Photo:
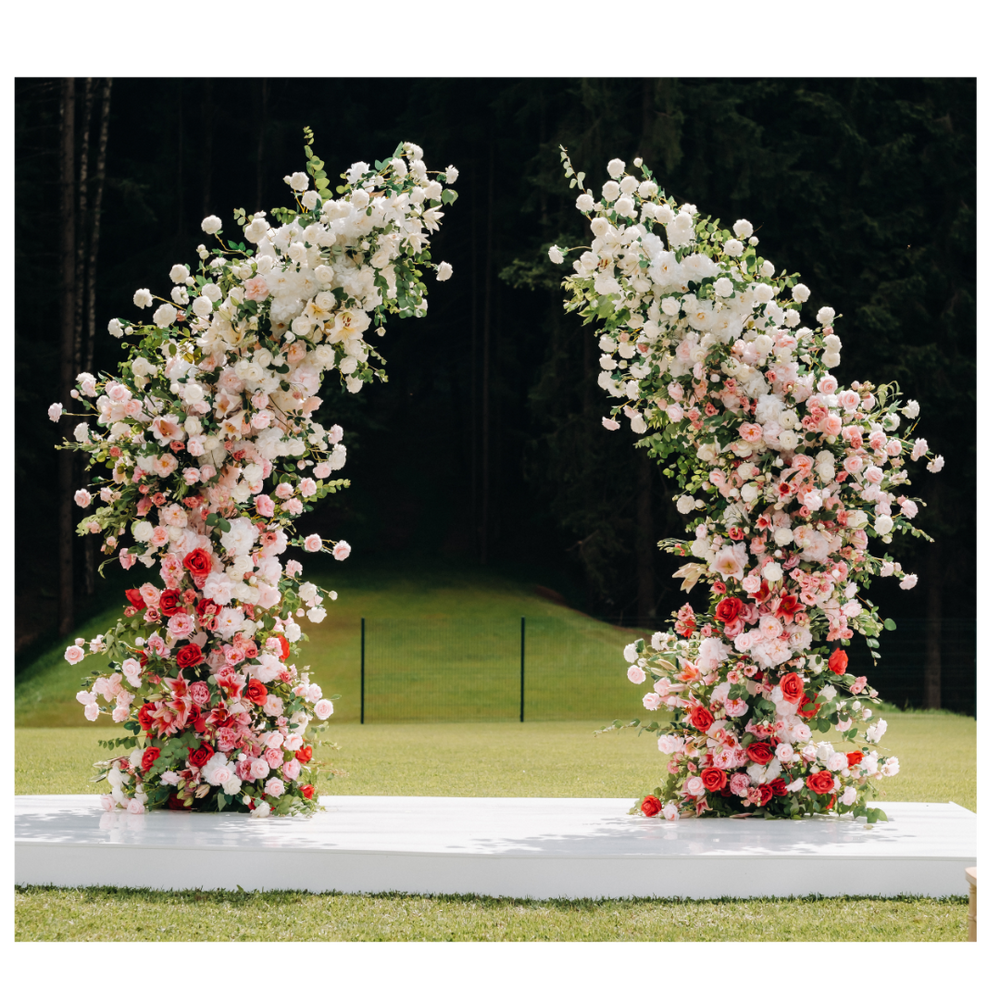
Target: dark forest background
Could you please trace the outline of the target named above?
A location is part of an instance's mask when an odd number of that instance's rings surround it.
[[[668,192],[729,224],[743,216],[757,226],[761,252],[779,268],[798,272],[813,291],[810,306],[834,305],[844,346],[839,381],[895,382],[921,405],[919,431],[948,463],[937,477],[918,470],[912,492],[928,502],[918,521],[937,543],[896,542],[893,555],[921,579],[915,591],[901,593],[895,581],[878,581],[870,594],[886,615],[905,621],[923,676],[912,701],[970,709],[974,702],[975,512],[975,340],[976,84],[972,79],[190,79],[17,79],[15,125],[17,664],[109,602],[122,581],[94,575],[95,553],[85,540],[64,543],[78,511],[69,501],[84,473],[76,458],[53,448],[77,421],[48,422],[47,405],[63,401],[78,371],[114,370],[122,349],[105,331],[110,316],[131,316],[135,288],[166,292],[170,265],[193,262],[204,215],[220,215],[227,238],[237,235],[231,209],[269,209],[288,201],[282,176],[303,167],[302,128],[309,124],[330,173],[389,156],[400,139],[420,143],[429,168],[459,167],[458,198],[432,242],[433,257],[453,263],[454,278],[431,287],[428,319],[394,321],[378,347],[387,356],[389,380],[354,396],[330,390],[320,418],[345,426],[351,489],[313,514],[303,528],[350,540],[354,556],[401,568],[410,560],[479,565],[530,576],[588,613],[636,624],[660,621],[680,603],[674,559],[656,550],[655,540],[684,531],[667,482],[633,446],[628,432],[609,434],[599,426],[607,405],[596,383],[598,352],[591,333],[561,311],[560,268],[546,259],[552,242],[579,245],[588,236],[558,161],[561,143],[597,189],[609,158],[642,156]]]

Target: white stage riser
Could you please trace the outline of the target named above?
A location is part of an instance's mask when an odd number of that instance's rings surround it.
[[[965,869],[976,865],[976,815],[953,804],[888,803],[889,822],[868,826],[851,818],[815,817],[798,822],[709,818],[671,822],[627,815],[631,800],[343,796],[321,798],[325,810],[309,818],[257,819],[242,814],[196,814],[164,811],[143,815],[101,812],[98,796],[15,796],[15,879],[18,884],[69,886],[107,885],[174,890],[221,889],[462,894],[531,898],[730,897],[832,895],[956,895],[966,893]]]
[[[362,893],[393,891],[420,894],[461,894],[538,899],[563,898],[683,897],[694,899],[733,897],[825,895],[958,895],[963,892],[965,869],[976,864],[975,857],[934,861],[924,858],[825,860],[798,858],[760,858],[740,859],[708,857],[682,859],[473,857],[342,853],[330,858],[329,852],[225,851],[108,846],[52,848],[21,844],[16,850],[15,883],[69,887],[103,885],[164,890],[227,889]]]

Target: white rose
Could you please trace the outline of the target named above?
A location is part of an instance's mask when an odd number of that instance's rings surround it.
[[[875,520],[874,525],[875,532],[880,536],[888,534],[893,530],[893,521],[891,516],[883,514],[878,516]]]
[[[578,210],[586,212],[592,211],[594,207],[594,202],[591,195],[583,193],[576,200],[576,206]]]
[[[909,400],[906,406],[902,408],[900,412],[909,419],[914,419],[919,415],[920,409],[918,402],[914,400]]]
[[[792,289],[792,296],[795,302],[803,303],[807,301],[811,293],[809,288],[805,285],[801,283],[797,283]]]
[[[817,311],[817,320],[821,326],[826,326],[833,322],[835,316],[835,312],[833,308],[826,306]]]
[[[553,263],[560,264],[564,262],[564,256],[557,246],[554,245],[549,248],[548,253],[549,258]]]
[[[169,326],[176,320],[177,312],[176,307],[168,303],[162,303],[153,314],[153,321],[155,325],[161,328],[165,328]]]
[[[207,234],[211,235],[219,231],[222,226],[222,221],[218,216],[210,215],[202,220],[201,227]]]
[[[744,219],[740,219],[734,224],[733,231],[735,235],[741,239],[745,239],[751,236],[753,232],[753,228],[750,222]]]
[[[176,264],[170,269],[169,276],[172,282],[179,284],[186,282],[190,275],[188,268],[184,265],[180,264]]]
[[[197,297],[192,304],[192,309],[196,316],[201,318],[205,318],[212,314],[212,301],[207,297],[203,295]]]
[[[153,299],[149,289],[143,288],[136,290],[133,297],[133,302],[138,308],[145,309],[152,305]]]
[[[610,177],[617,179],[622,175],[627,165],[620,159],[614,158],[607,165],[607,170]]]

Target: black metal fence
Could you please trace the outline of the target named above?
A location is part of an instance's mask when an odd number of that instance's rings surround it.
[[[570,619],[555,617],[484,617],[365,618],[361,623],[361,722],[594,720],[645,717],[640,698],[648,686],[638,687],[627,681],[623,645],[651,632],[643,628],[584,617]],[[854,641],[849,649],[852,673],[865,674],[884,699],[905,708],[924,705],[924,674],[928,623],[923,620],[902,620],[894,632],[883,632],[876,665],[863,642]],[[975,621],[941,621],[942,707],[975,715]]]

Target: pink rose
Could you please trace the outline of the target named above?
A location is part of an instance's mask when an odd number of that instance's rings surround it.
[[[91,494],[86,489],[80,489],[74,493],[74,500],[76,504],[82,508],[88,507],[91,502],[92,498]]]
[[[907,590],[912,589],[916,585],[918,578],[916,574],[906,574],[900,582],[900,589]]]
[[[321,721],[327,719],[333,714],[334,708],[332,701],[328,699],[322,699],[317,701],[314,707],[314,713]]]
[[[264,517],[270,518],[273,514],[274,510],[274,502],[269,496],[261,494],[256,497],[255,502],[257,513]]]
[[[294,516],[301,514],[303,509],[303,505],[300,499],[296,497],[294,497],[282,503],[282,509]]]
[[[606,430],[615,430],[619,429],[620,425],[616,420],[606,417],[602,417],[602,424]]]
[[[86,655],[84,649],[79,645],[70,645],[66,650],[63,657],[71,664],[79,663],[84,657]]]
[[[315,480],[308,478],[300,480],[299,488],[300,492],[303,497],[309,497],[315,495],[317,491],[317,486]]]
[[[270,767],[276,769],[280,767],[283,761],[283,754],[281,750],[270,747],[264,751],[262,756]]]
[[[245,297],[250,300],[258,302],[266,300],[269,295],[269,291],[266,280],[263,276],[257,275],[244,282]]]
[[[85,706],[84,711],[85,718],[89,721],[95,721],[98,717],[100,713],[99,707],[96,701]]]
[[[249,766],[249,772],[252,779],[256,780],[265,778],[270,770],[270,766],[267,760],[261,757],[250,759]]]
[[[750,786],[750,778],[745,772],[737,772],[730,777],[730,789],[735,796],[739,797],[743,797]]]
[[[324,462],[316,466],[314,470],[314,474],[316,478],[321,480],[326,478],[330,475],[332,470],[328,463]]]
[[[280,797],[284,791],[284,784],[278,777],[273,777],[264,784],[264,791],[265,795],[276,797]]]
[[[194,704],[200,707],[208,703],[211,697],[210,690],[206,682],[202,681],[195,681],[188,687],[188,692]]]
[[[640,684],[644,682],[646,678],[646,674],[642,667],[634,664],[628,668],[627,677],[633,684]]]
[[[288,499],[293,495],[294,491],[293,487],[287,482],[280,482],[275,490],[275,494],[279,499],[284,500]]]
[[[917,438],[914,442],[912,452],[912,458],[915,460],[923,456],[928,450],[928,444],[925,438]]]
[[[339,561],[347,559],[351,551],[350,545],[346,541],[341,540],[334,546],[333,551],[334,558]]]
[[[317,534],[313,534],[306,537],[304,541],[304,547],[307,552],[319,552],[322,548],[322,538]]]
[[[301,771],[301,766],[298,760],[294,758],[285,762],[282,767],[282,772],[287,780],[295,780],[299,775]]]

